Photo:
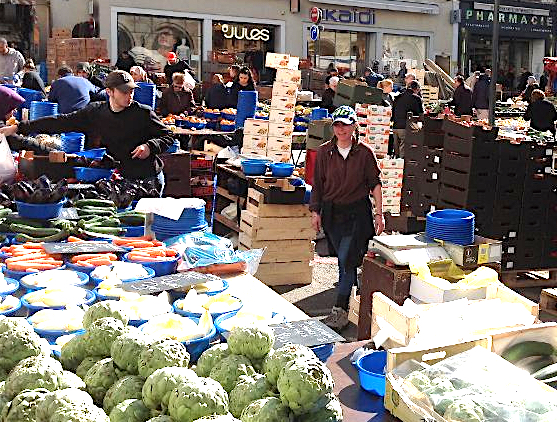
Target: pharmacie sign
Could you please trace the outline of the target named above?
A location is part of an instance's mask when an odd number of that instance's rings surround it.
[[[322,21],[329,23],[357,24],[362,25],[375,25],[375,15],[374,10],[370,9],[333,9],[323,8],[323,16]]]
[[[253,41],[261,41],[266,42],[270,40],[270,30],[265,28],[261,28],[249,26],[232,24],[222,24],[221,29],[225,38],[230,39],[244,40]]]
[[[501,30],[506,31],[522,31],[547,34],[552,33],[553,25],[553,19],[550,14],[550,10],[528,8],[509,6],[500,6],[500,9],[498,18]],[[491,30],[495,18],[492,4],[475,2],[473,3],[463,3],[464,10],[463,11],[462,22],[466,27],[484,30]]]

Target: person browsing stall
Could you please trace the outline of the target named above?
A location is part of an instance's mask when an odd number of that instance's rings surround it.
[[[205,104],[207,108],[214,109],[224,109],[228,104],[228,94],[226,86],[224,85],[223,78],[221,74],[214,74],[212,80],[212,85],[207,91],[205,95]]]
[[[121,163],[120,170],[122,176],[128,179],[158,180],[161,193],[164,185],[163,165],[159,155],[167,150],[173,143],[171,131],[165,126],[150,108],[133,100],[134,90],[137,86],[128,72],[118,70],[110,73],[105,80],[106,91],[109,98],[108,102],[95,102],[76,112],[21,123],[1,128],[0,133],[7,136],[14,134],[80,132],[100,137],[102,146],[106,147],[108,153]]]
[[[453,106],[455,107],[454,111],[455,115],[459,116],[464,115],[472,115],[472,91],[465,83],[463,76],[460,75],[455,77],[454,88],[455,88],[453,98],[448,104],[449,106]]]
[[[166,79],[169,85],[171,84],[172,78],[175,73],[185,73],[187,70],[193,77],[193,71],[189,64],[184,60],[179,60],[175,52],[169,52],[167,55],[167,63],[164,68],[164,72],[166,77]]]
[[[420,115],[424,113],[422,98],[419,96],[420,90],[420,86],[418,82],[414,80],[408,86],[406,90],[395,98],[393,105],[392,115],[394,142],[394,147],[396,155],[400,158],[404,158],[404,148],[408,112],[414,115]]]
[[[141,82],[154,84],[153,83],[153,82],[148,76],[146,71],[140,66],[132,66],[129,73],[130,73],[135,83]]]
[[[25,63],[24,68],[24,72],[21,87],[41,92],[43,95],[43,97],[46,97],[46,93],[44,83],[41,78],[37,71],[33,60],[29,59]]]
[[[531,95],[531,101],[527,108],[524,117],[525,120],[530,121],[530,126],[534,129],[544,132],[549,131],[555,136],[556,132],[555,123],[557,119],[557,112],[555,106],[545,98],[544,92],[538,89],[533,91]]]
[[[332,76],[329,80],[327,89],[323,92],[321,104],[321,107],[327,109],[330,114],[336,109],[333,103],[339,81],[339,78],[336,76]]]
[[[3,122],[7,122],[11,119],[13,115],[13,111],[15,110],[25,102],[25,99],[14,90],[10,88],[0,85],[0,126],[3,126]]]
[[[86,79],[78,76],[74,76],[70,67],[63,65],[58,70],[58,79],[52,85],[48,97],[49,101],[58,103],[58,111],[62,114],[70,113],[81,109],[87,106],[91,100],[91,95],[95,96],[98,93],[99,89]]]
[[[237,78],[232,85],[230,89],[229,100],[229,106],[233,108],[237,108],[238,99],[240,91],[254,91],[256,90],[254,81],[250,69],[247,67],[242,67],[240,70]]]
[[[380,172],[375,155],[368,145],[357,140],[357,115],[351,107],[341,106],[332,113],[334,137],[318,148],[309,209],[312,213],[312,226],[317,231],[323,230],[338,257],[339,271],[339,282],[336,289],[337,298],[331,314],[323,321],[333,329],[341,329],[348,324],[348,304],[351,290],[356,281],[357,268],[361,264],[368,247],[368,242],[375,234],[379,235],[384,229]],[[370,199],[370,193],[374,199],[376,211],[373,215]]]
[[[181,73],[175,73],[172,77],[172,84],[163,92],[160,104],[161,115],[165,116],[172,114],[178,115],[184,112],[191,114],[196,106],[191,90],[185,86],[185,75]]]

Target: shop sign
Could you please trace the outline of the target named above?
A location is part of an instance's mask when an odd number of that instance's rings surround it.
[[[549,10],[507,6],[501,6],[498,18],[501,30],[506,31],[523,31],[548,34],[552,32],[553,24],[553,19],[550,15]],[[462,21],[464,25],[471,28],[491,30],[495,17],[493,11],[493,5],[481,3],[474,3],[464,10]]]
[[[368,9],[363,10],[351,9],[353,10],[345,9],[328,9],[324,8],[323,11],[323,22],[334,23],[356,24],[365,25],[375,25],[375,17],[374,10]]]
[[[270,40],[270,30],[263,28],[249,28],[245,26],[225,24],[222,24],[221,29],[223,33],[225,38],[230,39],[244,40],[253,41],[261,41],[266,42]]]

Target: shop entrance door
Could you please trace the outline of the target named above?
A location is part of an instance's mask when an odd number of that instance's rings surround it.
[[[368,33],[362,32],[328,30],[321,31],[320,40],[315,42],[311,41],[308,42],[308,55],[311,61],[316,53],[316,67],[323,70],[335,67],[339,70],[339,75],[353,77],[358,75],[362,75],[367,62],[366,51]]]

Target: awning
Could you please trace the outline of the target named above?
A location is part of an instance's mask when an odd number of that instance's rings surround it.
[[[346,7],[358,7],[371,9],[399,11],[404,12],[437,15],[440,13],[438,5],[433,3],[426,3],[398,0],[320,0],[308,0],[313,3],[317,3],[335,5]]]
[[[36,5],[36,0],[0,0],[0,4],[6,4],[25,5],[32,6]]]

